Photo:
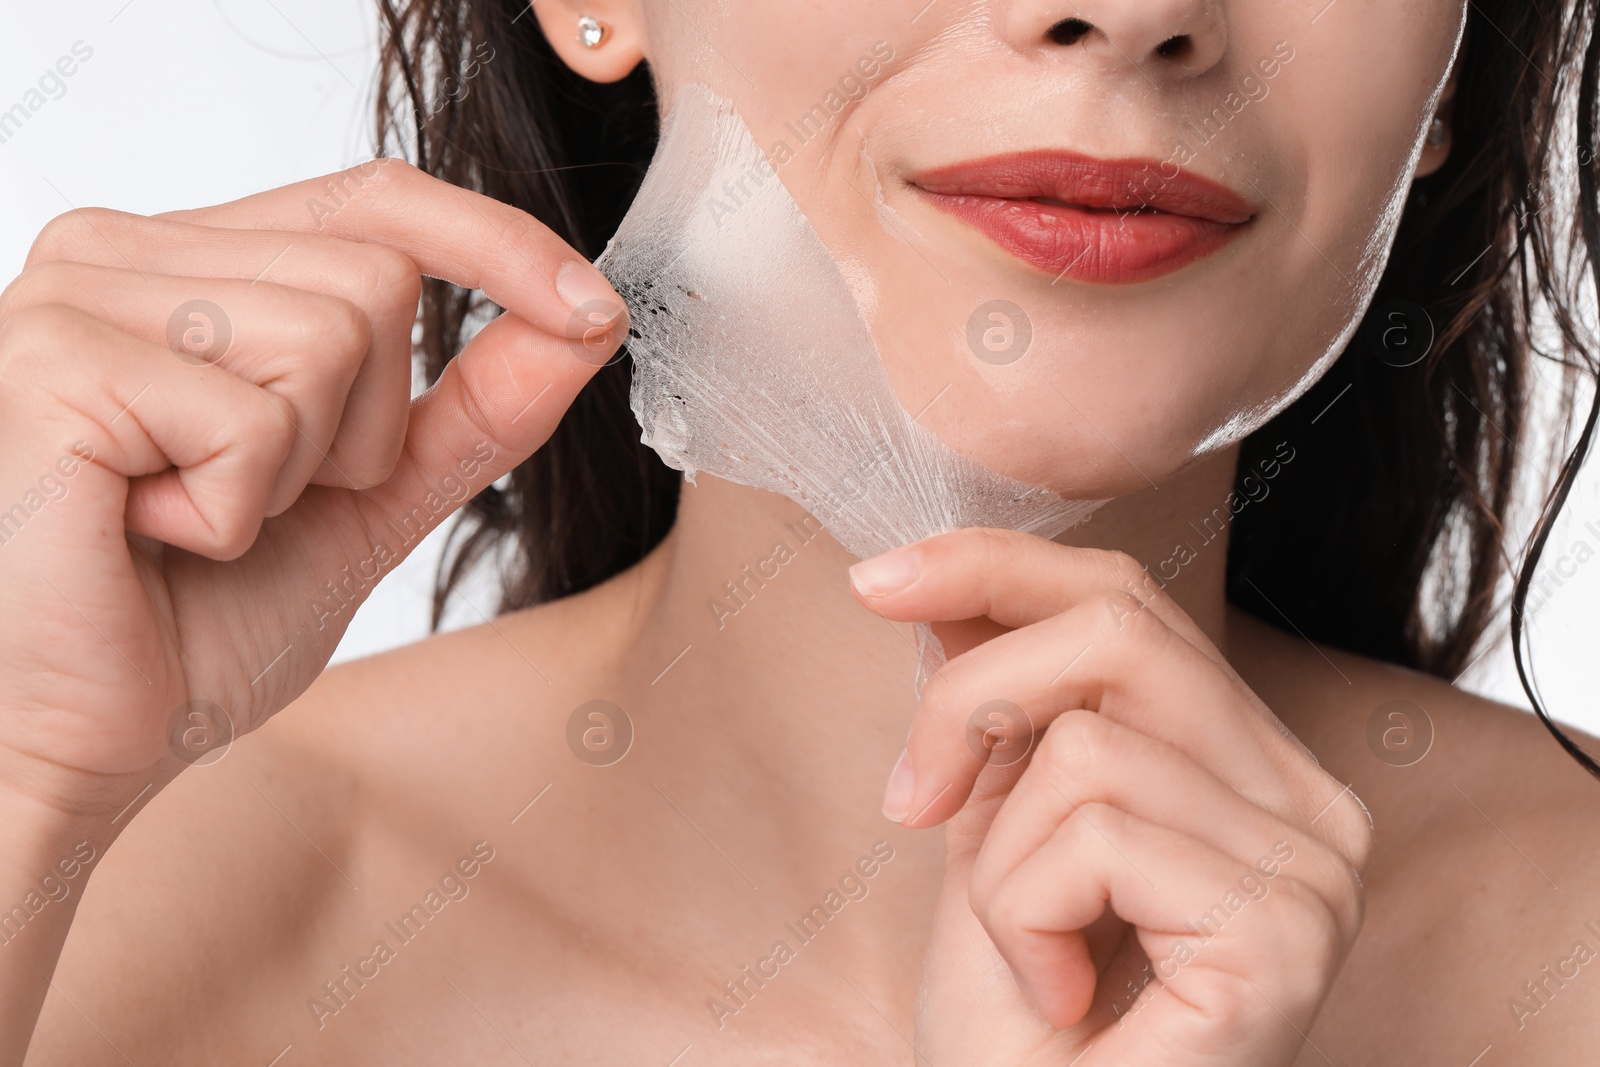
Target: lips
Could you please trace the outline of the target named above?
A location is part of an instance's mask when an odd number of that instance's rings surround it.
[[[1170,162],[1140,159],[1104,160],[1068,152],[1038,151],[990,157],[912,175],[909,182],[935,206],[975,227],[1009,253],[1055,277],[1100,284],[1134,284],[1164,276],[1219,251],[1246,229],[1257,213],[1248,201],[1219,183],[1189,173]]]

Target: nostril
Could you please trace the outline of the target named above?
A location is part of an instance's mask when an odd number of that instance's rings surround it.
[[[1094,28],[1091,24],[1081,19],[1075,18],[1067,18],[1051,26],[1047,32],[1048,38],[1054,43],[1062,45],[1071,45],[1077,43]]]
[[[1193,40],[1187,35],[1175,35],[1159,44],[1155,51],[1157,56],[1164,58],[1182,58],[1188,55],[1193,49]]]

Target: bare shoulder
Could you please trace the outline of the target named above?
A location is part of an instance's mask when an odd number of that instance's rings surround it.
[[[555,771],[566,714],[580,694],[599,691],[609,630],[625,623],[625,590],[603,588],[325,671],[305,694],[259,730],[238,740],[214,763],[190,767],[143,806],[103,857],[95,857],[28,1063],[223,1062],[246,1049],[263,1063],[305,1034],[308,996],[371,943],[378,916],[395,913],[464,855],[493,855],[493,843]]]
[[[1246,679],[1335,776],[1348,783],[1373,809],[1389,817],[1391,834],[1424,835],[1446,827],[1512,825],[1537,842],[1595,824],[1600,818],[1600,783],[1564,751],[1540,720],[1529,712],[1462,690],[1443,678],[1320,645],[1236,613],[1237,627],[1246,629],[1247,660],[1239,665]],[[1570,727],[1567,732],[1581,747],[1600,755],[1600,740]],[[1600,862],[1600,849],[1573,860]]]
[[[1370,810],[1376,832],[1373,858],[1366,873],[1368,920],[1325,1018],[1345,1033],[1371,1038],[1351,1037],[1351,1054],[1408,1062],[1468,1062],[1492,1045],[1499,1062],[1580,1062],[1600,1036],[1600,847],[1600,783],[1567,754],[1533,714],[1460,690],[1443,679],[1327,648],[1241,617],[1252,660],[1241,672],[1336,777],[1349,784]],[[1386,1013],[1372,989],[1403,1001],[1411,1022],[1373,1029]],[[1600,753],[1600,741],[1574,729],[1571,737],[1590,752]]]

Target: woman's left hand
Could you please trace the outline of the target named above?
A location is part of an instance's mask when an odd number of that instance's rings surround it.
[[[1231,668],[1219,650],[1137,562],[1121,554],[1065,547],[1033,536],[993,530],[965,530],[919,542],[851,569],[858,597],[885,619],[934,622],[952,658],[923,691],[907,747],[886,794],[885,814],[912,828],[948,822],[946,877],[919,998],[916,1041],[919,1063],[1028,1067],[1281,1067],[1293,1063],[1360,927],[1363,868],[1372,830],[1365,809],[1346,786],[1326,774]]]

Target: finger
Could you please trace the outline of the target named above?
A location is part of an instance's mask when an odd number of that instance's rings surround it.
[[[168,349],[122,332],[74,308],[43,304],[16,312],[4,324],[3,350],[9,381],[7,404],[24,406],[7,424],[36,425],[41,411],[53,419],[72,419],[94,453],[94,464],[129,480],[125,506],[125,529],[216,559],[233,559],[256,539],[275,478],[292,449],[294,434],[286,401],[221,369],[177,361]]]
[[[1094,710],[1169,744],[1214,773],[1253,802],[1278,812],[1290,809],[1297,798],[1285,789],[1286,780],[1320,781],[1324,777],[1270,715],[1251,707],[1249,698],[1207,659],[1128,593],[1101,594],[1061,614],[994,639],[948,662],[924,687],[907,744],[912,789],[900,807],[915,818],[909,825],[932,825],[959,810],[988,759],[994,738],[986,713],[1000,706],[1016,723],[1019,757],[1059,714],[1078,709]]]
[[[1267,893],[1272,880],[1288,874],[1320,894],[1351,940],[1361,923],[1359,884],[1347,860],[1311,835],[1246,800],[1211,773],[1167,745],[1091,711],[1075,711],[1061,716],[1049,727],[1025,771],[1000,808],[978,852],[971,876],[972,903],[978,908],[1084,804],[1104,804],[1185,835],[1258,872],[1238,888],[1250,898]],[[1203,916],[1191,916],[1198,923],[1212,921]]]
[[[1268,1025],[1276,1042],[1288,1040],[1279,1011],[1302,1026],[1313,1015],[1347,945],[1320,900],[1287,878],[1265,896],[1243,902],[1220,928],[1202,933],[1194,928],[1193,919],[1240,895],[1239,885],[1251,877],[1253,869],[1189,837],[1106,805],[1084,805],[1000,886],[977,917],[1018,978],[1019,987],[1051,1024],[1063,1029],[1081,1020],[1093,1004],[1096,978],[1080,933],[1108,909],[1137,928],[1137,938],[1164,988],[1165,999],[1184,1008],[1176,1017],[1140,1019],[1141,1029],[1214,1044],[1220,1034],[1235,1042]],[[1251,985],[1273,991],[1273,1004],[1251,993]]]
[[[357,479],[329,456],[348,410],[347,399],[371,348],[368,319],[356,306],[340,298],[264,282],[252,283],[229,279],[174,277],[57,261],[29,269],[0,295],[0,319],[25,307],[49,304],[77,308],[143,340],[170,348],[173,360],[217,366],[287,401],[289,419],[295,431],[293,446],[272,487],[266,513],[274,516],[290,506],[307,484],[321,477],[355,489]],[[380,416],[387,423],[369,449],[383,449],[382,437],[403,438],[407,397],[390,398],[387,411],[369,410],[363,417],[370,431]],[[168,314],[170,307],[185,310],[179,319]]]
[[[314,179],[209,208],[162,216],[209,226],[315,232],[349,240],[386,245],[404,252],[429,276],[446,279],[468,289],[481,289],[493,302],[557,337],[577,338],[625,313],[623,304],[607,280],[582,256],[531,215],[491,198],[441,181],[398,159],[378,159],[327,178]]]
[[[1115,590],[1134,596],[1177,634],[1222,666],[1227,662],[1206,635],[1166,593],[1154,574],[1124,553],[1063,546],[1033,535],[999,529],[963,529],[929,538],[854,565],[849,572],[859,599],[874,612],[895,621],[936,622],[986,618],[1013,629],[1039,622],[1089,598]]]
[[[566,340],[555,339],[508,311],[492,322],[449,364],[433,387],[413,404],[405,447],[392,477],[382,485],[361,493],[363,520],[406,535],[425,533],[477,492],[525,460],[546,441],[578,393],[598,367],[573,357]]]
[[[330,655],[355,612],[379,583],[447,518],[544,443],[579,390],[597,368],[572,357],[565,340],[555,338],[507,312],[477,333],[430,391],[413,402],[405,444],[392,476],[381,485],[362,492],[312,485],[294,507],[264,524],[258,550],[245,554],[231,570],[233,581],[275,592],[289,614],[283,621],[294,652],[292,665],[269,672],[250,692],[250,705],[261,716],[297,697]],[[200,677],[191,679],[197,691],[227,683],[215,670],[199,663]],[[252,606],[225,603],[217,607],[248,631]],[[259,650],[265,661],[282,652],[281,646]]]
[[[918,761],[925,741],[935,768],[957,768],[986,749],[971,709],[992,707],[998,694],[1010,719],[1020,719],[1024,735],[1015,740],[1021,749],[1040,736],[1062,714],[1090,708],[1105,719],[1163,743],[1208,772],[1249,803],[1270,812],[1338,852],[1359,871],[1371,853],[1372,827],[1368,812],[1349,787],[1332,777],[1256,696],[1128,595],[1118,593],[997,639],[949,663],[925,688],[908,744]],[[924,719],[946,723],[922,732]]]
[[[373,486],[388,478],[404,437],[402,413],[410,400],[412,336],[421,284],[418,266],[402,253],[386,246],[341,240],[321,234],[224,229],[104,210],[89,210],[62,216],[45,229],[29,254],[29,266],[15,284],[31,288],[35,276],[71,279],[73,263],[131,271],[144,283],[158,275],[239,280],[258,286],[269,283],[340,298],[359,308],[369,320],[370,348],[349,388],[345,416],[315,479],[319,484]],[[193,292],[151,297],[150,313],[163,330],[181,338],[196,310]],[[230,308],[199,309],[219,331],[229,326]],[[305,358],[316,358],[314,346]]]

